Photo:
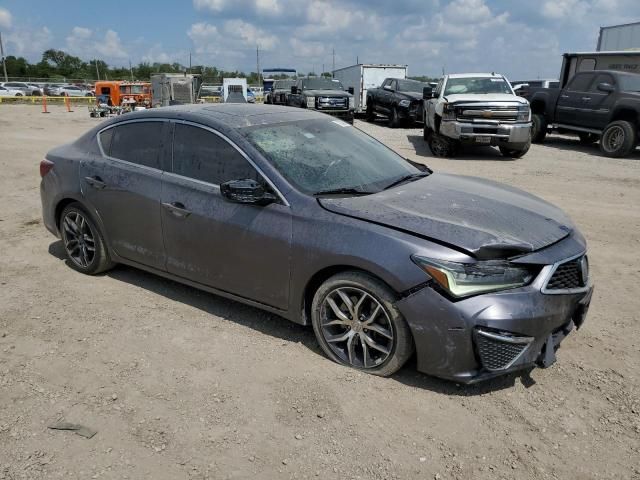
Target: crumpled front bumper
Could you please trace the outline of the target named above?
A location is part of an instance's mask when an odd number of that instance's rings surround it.
[[[457,301],[452,301],[428,286],[400,300],[396,304],[406,319],[411,329],[416,344],[418,371],[463,383],[472,383],[513,371],[537,365],[545,368],[555,361],[555,350],[572,329],[582,325],[588,309],[593,289],[592,284],[579,293],[556,295],[542,294],[539,285],[533,284],[526,287],[481,295]],[[491,356],[479,348],[483,340],[478,337],[487,331],[490,336],[513,338],[517,340],[526,339],[526,348],[509,364],[505,363],[496,369]]]
[[[474,143],[480,145],[504,146],[514,148],[525,145],[530,141],[531,129],[531,122],[523,123],[491,123],[471,122],[449,121],[441,121],[439,133],[450,138],[458,140],[464,143]],[[477,142],[477,138],[489,139],[489,143],[482,142]]]

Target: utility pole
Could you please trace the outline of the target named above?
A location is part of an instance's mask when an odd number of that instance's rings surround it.
[[[95,66],[96,68],[96,72],[97,80],[99,81],[100,79],[98,63],[97,59],[94,59]]]
[[[256,48],[256,52],[257,72],[257,77],[258,85],[261,85],[262,82],[260,80],[261,75],[260,74],[260,67],[259,50],[259,46],[257,43]]]
[[[4,52],[2,40],[2,35],[0,31],[0,54],[2,61],[4,77],[4,81],[8,83],[8,77],[6,67],[5,57]]]
[[[129,61],[130,77],[131,82],[133,82],[133,78],[132,65],[130,59]]]
[[[190,50],[189,55],[189,74],[191,74],[192,66],[192,55]]]
[[[332,51],[332,79],[334,74],[335,68],[335,48],[333,48]]]

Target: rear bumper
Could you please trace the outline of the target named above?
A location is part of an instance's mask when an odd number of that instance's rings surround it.
[[[408,322],[415,340],[419,371],[461,383],[473,383],[510,372],[534,366],[549,366],[555,359],[555,350],[572,329],[582,325],[590,302],[593,288],[591,284],[579,293],[560,295],[548,295],[541,293],[539,286],[531,286],[496,293],[481,295],[454,302],[428,287],[400,300],[396,304]],[[516,351],[510,344],[510,339],[515,339],[520,345]]]
[[[448,121],[443,121],[440,126],[440,133],[444,136],[458,140],[464,143],[483,144],[475,140],[481,137],[490,141],[484,145],[501,146],[516,148],[526,145],[530,141],[531,129],[531,122],[514,124],[500,123],[491,123]]]

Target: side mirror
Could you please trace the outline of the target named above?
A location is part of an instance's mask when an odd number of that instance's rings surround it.
[[[427,100],[433,98],[433,88],[431,87],[423,87],[423,99]]]
[[[389,85],[385,85],[383,88],[384,90],[391,91],[393,90],[391,86]]]
[[[298,91],[297,86],[291,86],[291,94],[295,94],[294,95],[298,93]]]
[[[234,203],[261,205],[266,205],[276,201],[277,198],[271,193],[266,191],[262,185],[256,181],[251,179],[244,179],[240,180],[234,180],[226,182],[220,185],[221,195],[227,200]]]
[[[349,94],[353,95],[355,91],[354,88],[355,87],[348,87],[348,91],[347,89],[348,93],[351,93]]]
[[[610,93],[614,91],[615,90],[614,86],[608,83],[604,82],[599,84],[598,84],[597,88],[598,90],[603,92]]]

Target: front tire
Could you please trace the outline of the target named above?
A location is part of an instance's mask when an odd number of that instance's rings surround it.
[[[448,138],[438,133],[432,132],[428,137],[428,145],[433,155],[437,157],[450,158],[455,157],[458,149],[458,145],[456,141]]]
[[[75,202],[65,207],[60,217],[60,228],[62,239],[69,265],[76,270],[84,274],[93,275],[106,271],[114,266],[109,256],[103,236],[92,218],[80,203]]]
[[[319,345],[327,356],[337,363],[380,376],[388,376],[400,369],[413,354],[414,346],[410,330],[404,318],[395,305],[397,299],[394,293],[381,281],[365,273],[352,271],[338,274],[325,281],[316,292],[312,301],[311,312],[312,325]]]
[[[532,114],[532,120],[531,139],[533,143],[542,143],[547,135],[547,122],[544,115],[538,114]]]
[[[600,142],[600,149],[605,156],[615,158],[620,158],[628,156],[635,148],[637,141],[637,135],[635,125],[627,121],[621,120],[610,123],[603,132]]]

